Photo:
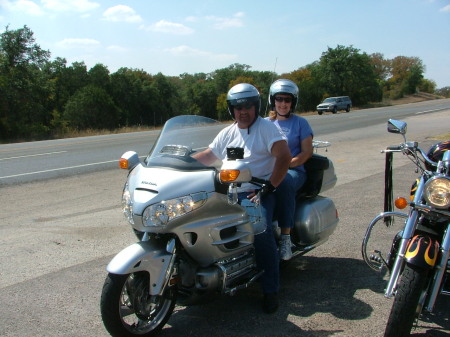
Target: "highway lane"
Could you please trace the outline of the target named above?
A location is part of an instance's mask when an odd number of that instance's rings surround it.
[[[117,160],[125,151],[134,150],[141,156],[146,156],[160,131],[152,131],[76,138],[0,145],[0,186],[76,175],[104,170],[117,167]],[[365,126],[383,123],[390,118],[400,119],[409,116],[429,113],[450,108],[450,99],[443,99],[374,109],[354,110],[349,113],[330,114],[306,116],[315,132],[316,139],[325,136],[329,133],[339,131],[347,131],[357,129]]]
[[[158,135],[159,131],[141,132],[77,138],[0,145],[0,185],[28,182],[100,171],[117,167],[118,160],[123,153],[131,148],[136,150],[143,155],[147,154]]]

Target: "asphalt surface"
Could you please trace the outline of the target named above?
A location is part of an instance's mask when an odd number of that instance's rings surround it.
[[[120,196],[126,173],[117,169],[0,188],[0,336],[8,337],[27,336],[108,336],[102,324],[99,311],[99,300],[108,262],[115,254],[135,240],[120,211]],[[338,185],[324,194],[333,198],[339,211],[340,221],[338,228],[326,244],[284,266],[281,275],[280,310],[272,315],[262,314],[260,307],[260,293],[257,285],[239,292],[234,297],[224,297],[207,304],[191,307],[178,307],[159,336],[297,336],[301,337],[354,336],[382,336],[392,301],[383,297],[384,282],[382,276],[367,267],[361,257],[361,242],[369,222],[383,207],[383,177],[384,157],[379,151],[387,146],[400,143],[402,136],[387,134],[384,122],[354,131],[334,133],[325,138],[333,144],[326,153],[320,148],[319,153],[327,155],[333,160],[338,177]],[[440,112],[408,118],[408,139],[422,141],[425,148],[435,142],[427,137],[449,132],[450,109]],[[439,299],[434,314],[426,315],[411,336],[450,336],[449,297]],[[413,165],[400,155],[394,158],[395,175],[394,179],[395,195],[408,195],[410,187],[416,176]]]

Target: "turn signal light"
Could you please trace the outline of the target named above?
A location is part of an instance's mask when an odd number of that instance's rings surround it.
[[[122,169],[128,169],[128,160],[123,158],[120,158],[119,163],[119,167]]]
[[[231,170],[225,169],[227,170],[221,170],[220,173],[220,181],[223,182],[232,182],[236,180],[240,173],[240,170]]]
[[[395,206],[399,209],[403,209],[407,207],[408,205],[408,201],[403,197],[398,197],[395,201]]]

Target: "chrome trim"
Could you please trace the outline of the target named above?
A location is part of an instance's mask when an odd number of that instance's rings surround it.
[[[374,270],[379,271],[382,269],[383,265],[378,266],[372,263],[370,258],[368,257],[367,252],[367,245],[373,228],[377,222],[387,217],[396,216],[403,218],[408,218],[408,214],[403,213],[399,212],[385,212],[381,213],[372,220],[367,229],[363,240],[362,247],[362,255],[364,260],[368,266]]]

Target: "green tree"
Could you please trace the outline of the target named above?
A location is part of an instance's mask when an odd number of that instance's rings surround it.
[[[394,99],[403,97],[406,94],[410,94],[415,93],[423,78],[423,74],[426,69],[419,57],[398,56],[391,60],[391,76],[387,80],[385,84],[385,90],[388,96]]]
[[[447,86],[436,90],[435,93],[438,95],[448,98],[450,98],[450,86]]]
[[[230,89],[229,83],[234,80],[240,76],[249,76],[249,71],[251,67],[247,65],[235,63],[225,68],[219,69],[209,74],[209,77],[214,80],[216,86],[216,90],[218,94],[225,93]]]
[[[117,127],[118,125],[119,110],[113,101],[111,97],[105,90],[94,85],[88,85],[77,91],[69,100],[64,111],[64,117],[68,122],[70,127],[80,130],[87,129],[112,129]]]
[[[110,74],[108,68],[102,64],[98,63],[88,71],[88,77],[89,83],[103,89],[109,93],[111,89],[110,76]]]
[[[385,59],[383,54],[379,53],[374,53],[369,56],[370,58],[370,63],[372,64],[374,72],[378,79],[383,82],[387,80],[390,76],[391,72],[391,61]]]
[[[154,95],[153,99],[156,118],[155,125],[160,125],[164,124],[167,120],[179,114],[176,110],[176,102],[180,99],[180,95],[175,84],[160,72],[153,77],[153,81],[150,87],[151,90]]]
[[[119,124],[123,126],[142,125],[155,125],[156,121],[156,107],[155,98],[157,94],[152,85],[153,81],[153,77],[144,71],[126,68],[121,68],[116,72],[111,75],[112,96],[115,103],[121,111]]]
[[[315,110],[316,106],[323,99],[323,95],[320,89],[320,84],[314,74],[318,65],[316,62],[305,67],[296,70],[288,74],[281,75],[281,78],[286,78],[291,80],[296,83],[299,88],[299,96],[297,108],[298,111],[308,111]]]
[[[432,94],[435,93],[436,89],[436,84],[433,80],[423,79],[422,79],[418,86],[419,91]]]
[[[317,74],[325,95],[334,96],[350,96],[355,104],[364,104],[370,101],[377,101],[381,99],[381,91],[369,56],[365,53],[360,53],[359,50],[351,46],[349,48],[339,45],[334,49],[328,48],[327,52],[322,53],[319,63]]]
[[[11,30],[7,27],[0,37],[0,137],[4,139],[13,138],[37,138],[48,135],[51,113],[46,109],[47,101],[51,98],[48,84],[41,71],[48,60],[50,53],[42,49],[36,44],[32,31],[25,25],[24,27],[16,30]]]

